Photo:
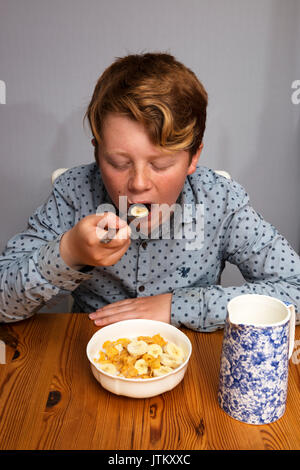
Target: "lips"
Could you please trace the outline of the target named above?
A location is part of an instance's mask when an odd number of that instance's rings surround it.
[[[149,204],[151,205],[152,203],[153,202],[148,200],[146,201],[147,200],[143,201],[139,200],[135,201],[130,200],[129,202],[128,200],[129,205],[136,204],[142,204],[146,205]]]
[[[152,202],[148,201],[130,201],[128,204],[128,209],[131,205],[138,204],[142,204],[147,207],[147,208],[150,213],[151,209],[151,206]]]

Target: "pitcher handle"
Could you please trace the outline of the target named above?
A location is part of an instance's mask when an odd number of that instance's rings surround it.
[[[295,319],[296,315],[295,312],[295,308],[293,304],[289,302],[284,302],[289,310],[290,312],[290,325],[289,344],[289,360],[291,357],[293,352],[295,339]]]

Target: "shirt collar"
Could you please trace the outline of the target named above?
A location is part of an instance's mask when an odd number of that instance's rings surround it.
[[[189,177],[187,176],[181,193],[178,199],[178,203],[181,205],[182,215],[183,213],[182,222],[185,223],[190,223],[196,220],[196,212],[195,197],[190,181]]]

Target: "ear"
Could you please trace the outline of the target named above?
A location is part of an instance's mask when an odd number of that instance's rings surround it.
[[[188,169],[187,174],[188,175],[189,175],[195,172],[197,167],[198,161],[204,145],[202,141],[197,151],[193,156]]]
[[[98,143],[96,139],[94,137],[91,141],[91,142],[94,147],[94,154],[95,160],[99,167],[99,156],[98,158],[99,148]]]

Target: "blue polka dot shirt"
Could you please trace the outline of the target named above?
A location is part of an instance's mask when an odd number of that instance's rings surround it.
[[[180,205],[189,209],[180,222],[181,231],[172,229],[168,238],[160,235],[146,239],[139,238],[133,239],[127,251],[116,265],[105,267],[86,267],[79,271],[68,267],[60,256],[59,247],[61,236],[85,216],[96,213],[98,206],[110,200],[95,162],[69,169],[55,180],[52,192],[46,202],[37,209],[29,219],[27,229],[10,239],[0,259],[0,322],[17,321],[31,316],[46,304],[54,303],[71,293],[74,299],[73,312],[89,313],[107,304],[124,299],[172,292],[171,323],[178,327],[183,326],[199,331],[213,331],[223,327],[226,316],[226,306],[229,300],[238,295],[252,293],[268,295],[295,304],[298,324],[300,319],[300,258],[287,241],[278,231],[250,206],[248,196],[243,187],[234,180],[226,178],[203,166],[199,166],[196,172],[186,178],[179,200]],[[222,287],[220,281],[226,261],[235,264],[243,275],[245,282],[242,286]],[[197,225],[196,215],[201,213],[203,224]]]

